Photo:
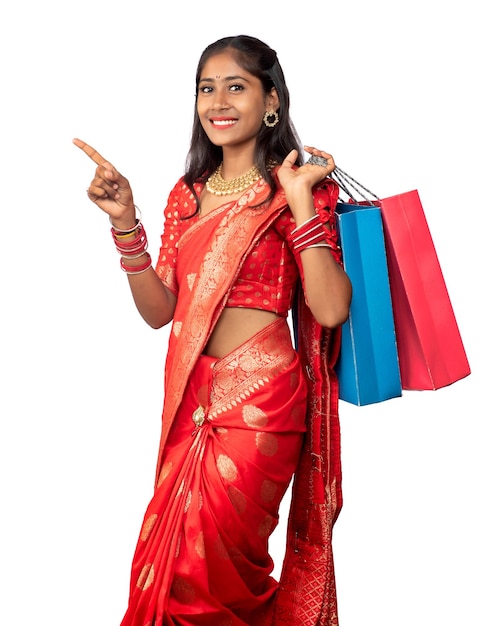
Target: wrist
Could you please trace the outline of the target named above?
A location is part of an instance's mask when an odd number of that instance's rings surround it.
[[[119,222],[120,226],[112,221],[110,215],[110,221],[112,224],[111,233],[117,252],[121,255],[120,264],[122,270],[128,274],[137,274],[142,273],[149,269],[152,265],[151,257],[147,251],[148,245],[147,237],[143,226],[139,218],[134,218],[134,225],[124,222]],[[125,226],[132,226],[126,229]]]
[[[297,226],[301,225],[302,223],[315,216],[316,213],[311,192],[300,197],[287,198],[288,204]]]
[[[134,205],[127,213],[120,217],[116,216],[109,216],[109,220],[112,226],[115,231],[122,232],[133,231],[141,220],[141,213],[138,208]],[[135,215],[139,212],[139,216]]]

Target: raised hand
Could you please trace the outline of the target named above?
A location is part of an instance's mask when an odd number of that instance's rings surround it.
[[[117,171],[114,166],[92,147],[80,139],[74,139],[73,143],[83,151],[97,166],[94,177],[87,191],[89,199],[110,216],[114,226],[125,229],[132,228],[135,224],[135,210],[132,192],[128,180]]]
[[[315,156],[322,157],[326,160],[326,166],[308,163],[296,169],[292,169],[298,155],[296,150],[291,151],[284,160],[278,172],[278,177],[287,197],[297,191],[306,187],[312,188],[334,170],[335,164],[332,155],[312,147],[306,146],[303,149],[310,154]]]

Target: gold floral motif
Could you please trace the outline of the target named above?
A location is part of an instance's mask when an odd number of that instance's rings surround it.
[[[228,429],[224,427],[216,427],[215,429],[214,427],[214,432],[218,434],[221,439],[226,440],[228,439],[229,433]]]
[[[205,550],[204,536],[202,531],[200,531],[195,542],[195,551],[200,558],[205,559],[206,555]]]
[[[241,550],[236,546],[230,546],[228,553],[228,555],[232,562],[239,567],[239,564],[246,564],[247,560],[244,556]]]
[[[264,411],[255,406],[251,405],[244,405],[242,410],[243,420],[249,427],[259,429],[263,428],[267,425],[268,421],[268,417]]]
[[[286,323],[278,323],[270,334],[256,346],[254,338],[244,343],[227,357],[220,360],[214,368],[214,374],[211,398],[212,405],[209,413],[216,418],[220,415],[240,404],[247,404],[255,392],[260,390],[263,386],[269,384],[271,380],[289,366],[294,354],[291,348],[290,331]]]
[[[303,425],[305,420],[305,412],[304,408],[299,405],[294,405],[296,406],[292,407],[291,414],[291,418],[295,426]]]
[[[183,324],[182,322],[178,321],[173,324],[172,329],[173,332],[176,337],[179,337]]]
[[[147,540],[156,521],[159,516],[156,514],[151,514],[144,522],[141,531],[140,538],[143,542]]]
[[[192,604],[195,600],[196,596],[195,591],[192,585],[185,579],[180,576],[176,576],[173,581],[172,585],[172,589],[175,596],[181,603],[186,604]]]
[[[247,505],[247,501],[245,495],[238,489],[231,484],[228,488],[228,496],[236,512],[240,515],[244,513],[246,509]]]
[[[224,479],[230,482],[234,481],[237,478],[238,474],[237,468],[233,460],[224,454],[220,454],[217,459],[217,467],[220,474]]]
[[[176,546],[174,552],[174,557],[177,558],[179,557],[181,549],[181,545],[182,539],[181,534],[179,534],[177,539]]]
[[[260,453],[264,455],[270,457],[275,455],[278,449],[278,439],[274,434],[264,432],[260,432],[256,434],[255,442],[256,440],[256,446]]]
[[[258,531],[259,537],[264,538],[268,537],[271,533],[273,527],[274,521],[273,517],[270,515],[266,515],[264,519],[259,526]]]
[[[159,487],[168,476],[172,470],[173,464],[169,461],[163,465],[158,478],[157,487]]]
[[[187,496],[184,508],[184,512],[185,514],[188,510],[191,504],[192,498],[192,492],[193,491],[189,490]]]
[[[186,488],[186,484],[184,479],[183,479],[179,487],[175,497],[177,499],[180,495],[184,494]]]
[[[136,585],[140,590],[144,591],[150,587],[154,580],[154,567],[153,563],[148,563],[143,567],[138,579]]]
[[[190,292],[193,288],[194,283],[197,276],[197,274],[195,273],[191,273],[186,276],[188,285]]]
[[[264,480],[262,484],[261,491],[261,498],[263,502],[268,503],[272,501],[275,498],[278,488],[276,483],[272,481],[268,480]]]
[[[261,355],[254,355],[251,353],[247,353],[240,356],[238,363],[238,367],[242,369],[245,372],[252,372],[256,370],[261,363],[262,358],[255,358]]]

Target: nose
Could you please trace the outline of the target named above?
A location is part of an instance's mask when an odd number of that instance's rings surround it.
[[[225,90],[220,89],[218,90],[214,90],[213,94],[213,98],[212,105],[214,109],[219,110],[224,110],[229,108],[229,105],[227,101],[226,94]]]

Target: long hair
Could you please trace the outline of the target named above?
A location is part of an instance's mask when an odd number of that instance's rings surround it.
[[[276,89],[280,104],[278,111],[279,123],[271,129],[263,123],[257,137],[255,152],[255,163],[263,177],[270,187],[270,194],[263,202],[268,201],[276,193],[277,185],[267,166],[271,162],[282,163],[283,159],[295,148],[298,152],[296,165],[302,165],[303,161],[299,138],[289,115],[290,98],[283,71],[275,51],[257,38],[244,35],[239,35],[220,39],[206,47],[199,60],[196,75],[196,91],[198,99],[198,87],[202,71],[208,59],[226,50],[231,50],[238,64],[245,70],[260,80],[265,95]],[[197,111],[197,102],[195,101],[193,126],[190,146],[186,161],[184,179],[197,201],[197,211],[200,207],[199,199],[194,189],[194,183],[205,183],[207,179],[215,170],[222,160],[222,148],[213,144],[209,139],[202,126]]]

